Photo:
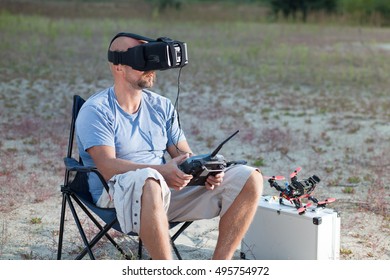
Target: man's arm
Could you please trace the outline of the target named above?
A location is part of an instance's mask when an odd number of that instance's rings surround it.
[[[172,145],[167,148],[167,150],[172,159],[177,157],[185,154],[192,155],[192,152],[187,141],[186,140],[182,140],[175,145]]]
[[[192,177],[191,175],[188,175],[181,171],[177,166],[180,162],[184,161],[188,156],[187,154],[181,155],[172,159],[172,160],[163,165],[154,165],[140,164],[130,161],[116,158],[114,148],[109,146],[93,146],[87,150],[99,171],[107,181],[116,174],[121,174],[131,170],[134,170],[142,168],[150,167],[157,170],[164,178],[168,186],[176,189],[180,189],[187,185]]]

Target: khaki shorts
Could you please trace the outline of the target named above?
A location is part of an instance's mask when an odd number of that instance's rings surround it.
[[[170,191],[162,175],[154,169],[150,168],[143,168],[113,176],[108,182],[109,188],[109,194],[104,190],[96,204],[98,207],[107,208],[115,208],[117,216],[121,229],[125,233],[134,232],[138,234],[140,230],[141,203],[143,188],[147,179],[152,178],[160,182],[160,186],[162,191],[162,199],[164,208],[167,213],[170,201]]]
[[[153,178],[159,181],[162,191],[162,200],[170,222],[192,221],[204,219],[208,219],[223,215],[231,205],[242,189],[252,172],[258,169],[244,165],[237,165],[226,171],[222,184],[213,190],[209,190],[204,186],[188,186],[179,191],[169,189],[160,173],[155,170],[150,168],[140,169],[116,175],[108,181],[110,188],[109,196],[105,190],[97,202],[97,206],[106,208],[115,207],[122,231],[127,233],[132,232],[139,233],[140,227],[141,198],[145,181],[149,178]]]
[[[235,199],[241,191],[252,172],[258,169],[245,165],[238,165],[228,169],[225,173],[222,184],[213,190],[209,190],[204,186],[188,186],[179,191],[171,190],[171,200],[168,212],[168,219],[173,222],[190,221],[205,219],[210,219],[218,216],[222,217],[229,208]]]

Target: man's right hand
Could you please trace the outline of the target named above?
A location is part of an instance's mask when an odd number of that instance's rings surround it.
[[[161,170],[158,171],[163,175],[165,179],[168,186],[176,190],[180,190],[184,188],[189,183],[193,176],[185,173],[178,168],[178,164],[179,165],[189,157],[189,154],[184,154],[174,158],[162,166],[161,165]]]

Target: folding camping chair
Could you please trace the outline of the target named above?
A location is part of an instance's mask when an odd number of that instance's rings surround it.
[[[67,155],[64,159],[66,169],[64,183],[61,187],[62,197],[62,202],[57,259],[61,259],[65,221],[66,207],[68,204],[75,222],[83,242],[84,247],[75,259],[82,259],[87,253],[91,259],[95,259],[92,248],[105,236],[126,259],[132,259],[115,241],[108,232],[111,228],[130,236],[138,236],[135,233],[123,233],[118,222],[116,214],[115,208],[101,208],[96,206],[93,202],[90,194],[88,188],[87,174],[93,172],[100,178],[107,192],[109,187],[104,179],[97,169],[84,166],[81,159],[77,160],[72,156],[74,142],[75,122],[79,111],[85,100],[76,94],[73,98],[73,103],[71,123],[68,146]],[[76,203],[97,227],[100,231],[90,240],[88,240],[76,210],[74,202]],[[178,259],[183,259],[173,241],[193,222],[191,221],[185,221],[187,222],[170,223],[170,228],[182,224],[171,238],[171,243]],[[139,237],[137,258],[142,260],[142,241]],[[99,222],[93,214],[97,215],[104,223]]]

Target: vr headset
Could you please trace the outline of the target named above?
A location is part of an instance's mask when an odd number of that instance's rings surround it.
[[[121,64],[122,65],[127,65],[138,71],[163,70],[182,67],[188,64],[187,47],[186,43],[174,40],[164,37],[157,38],[156,40],[135,34],[131,33],[123,33],[119,33],[111,40],[108,51],[108,61],[112,62],[115,65]],[[111,51],[110,48],[113,41],[119,37],[128,37],[139,40],[146,41],[146,43],[130,48],[126,51]]]

